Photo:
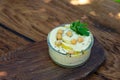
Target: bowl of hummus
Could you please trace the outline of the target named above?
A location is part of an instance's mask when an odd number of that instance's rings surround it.
[[[68,68],[72,68],[77,67],[82,65],[89,59],[91,51],[92,45],[93,47],[94,39],[92,34],[87,27],[88,25],[85,23],[79,22],[81,21],[75,21],[77,22],[73,22],[70,24],[63,24],[56,27],[52,30],[49,33],[47,39],[47,41],[49,49],[49,54],[52,60],[57,64],[64,67]]]

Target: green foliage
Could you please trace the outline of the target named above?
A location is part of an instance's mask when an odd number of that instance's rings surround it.
[[[115,2],[120,3],[120,0],[114,0]]]
[[[89,31],[87,27],[88,25],[85,23],[81,23],[80,21],[76,21],[76,22],[71,23],[70,28],[78,34],[82,35],[89,36]]]

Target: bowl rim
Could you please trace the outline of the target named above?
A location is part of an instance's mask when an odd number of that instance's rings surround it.
[[[58,53],[65,55],[69,55],[64,53],[63,53],[59,51],[54,48],[53,47],[50,42],[49,38],[51,33],[51,30],[48,34],[47,39],[48,46]],[[80,53],[85,51],[89,49],[90,48],[91,49],[94,43],[94,38],[92,33],[91,32],[91,37],[92,41],[91,42],[87,48],[81,51],[80,52]],[[71,25],[69,24],[62,24],[60,25],[55,27],[54,29],[60,27],[62,27],[66,25]],[[70,54],[73,55],[75,54]]]

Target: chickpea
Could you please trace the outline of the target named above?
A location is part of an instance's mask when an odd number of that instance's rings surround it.
[[[61,30],[60,28],[57,32],[57,34],[62,34],[63,32],[62,28]]]
[[[62,39],[62,35],[61,34],[57,34],[57,37],[56,35],[57,40],[61,40]]]
[[[55,44],[56,46],[60,46],[62,43],[60,41],[56,41]]]
[[[74,51],[72,50],[67,52],[69,53],[67,54],[74,54]]]
[[[72,39],[71,42],[71,44],[75,45],[77,42],[77,40],[76,39]]]
[[[84,41],[85,40],[81,37],[79,37],[78,40],[79,43]]]
[[[67,31],[66,35],[70,37],[73,35],[71,31]]]

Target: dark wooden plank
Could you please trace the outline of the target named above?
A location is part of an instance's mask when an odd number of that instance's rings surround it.
[[[100,1],[96,0],[83,0],[85,1],[89,1],[90,3],[91,4],[77,5],[73,4],[75,6],[71,9],[77,10],[75,11],[79,11],[79,15],[81,11],[82,12],[83,12],[88,16],[96,21],[97,21],[102,24],[105,25],[110,28],[115,30],[120,33],[119,24],[120,26],[120,4],[115,2],[114,0],[98,0]],[[72,4],[72,1],[75,2],[73,1],[77,1],[77,4],[80,3],[80,0],[64,0],[64,2],[62,1],[60,2],[66,3],[70,3]],[[82,0],[81,0],[81,4],[82,2]]]
[[[33,7],[33,9],[30,7],[32,6],[26,5],[27,1],[23,2],[25,1],[21,1],[20,4],[19,4],[19,0],[18,2],[16,1],[11,2],[13,1],[6,0],[8,1],[2,1],[0,2],[1,4],[1,9],[0,9],[2,12],[0,13],[1,17],[1,21],[0,22],[8,26],[10,26],[8,27],[26,36],[36,41],[40,41],[45,38],[46,38],[47,33],[49,32],[51,28],[50,29],[51,24],[50,23],[48,24],[49,23],[45,20],[48,20],[48,16],[46,16],[50,13],[46,13],[46,10],[45,13],[43,9],[45,8],[41,8],[40,7],[40,11],[36,10],[38,11],[34,10],[37,6]],[[17,5],[18,5],[22,5],[20,6],[22,7],[18,6]],[[16,7],[12,7],[14,6],[17,6]],[[13,2],[15,2],[15,4],[14,4]],[[16,2],[18,4],[16,5]],[[41,38],[38,37],[41,36]],[[40,6],[42,7],[42,5]],[[23,8],[21,9],[19,8]]]
[[[103,0],[95,1],[97,0],[92,0],[91,4],[87,5],[75,5],[71,4],[71,2],[72,0],[51,0],[46,1],[42,0],[36,0],[32,1],[26,0],[25,1],[23,0],[17,1],[19,0],[1,0],[0,3],[0,22],[4,24],[10,28],[32,39],[36,41],[39,41],[45,37],[46,37],[47,33],[54,27],[59,24],[68,23],[69,23],[78,19],[82,19],[80,18],[84,15],[86,15],[98,22],[103,24],[111,28],[116,30],[114,31],[120,32],[119,26],[120,24],[120,19],[119,15],[120,9],[120,5],[112,0]],[[42,36],[40,39],[39,36]],[[111,16],[112,15],[114,16]]]
[[[104,48],[106,54],[106,58],[107,58],[104,65],[97,71],[97,75],[103,79],[112,80],[119,80],[120,78],[120,72],[119,67],[120,69],[120,62],[119,64],[120,60],[120,37],[119,37],[120,35],[120,34],[119,34],[115,32],[111,31],[111,29],[109,29],[103,28],[105,27],[101,25],[96,23],[88,23],[91,25],[90,28],[94,35],[94,37],[95,35],[98,41],[99,39],[99,41],[102,45]],[[91,79],[92,80],[95,78]],[[93,25],[95,26],[92,26]]]
[[[88,79],[95,80],[93,79],[100,80],[106,79],[119,80],[120,78],[120,73],[119,69],[120,65],[120,56],[120,45],[119,30],[120,20],[117,14],[120,12],[119,8],[120,6],[118,3],[113,2],[113,0],[98,0],[100,1],[94,0],[90,0],[93,1],[93,4],[86,5],[82,6],[79,5],[77,6],[70,4],[70,0],[45,0],[36,0],[32,1],[28,0],[29,1],[21,0],[0,0],[0,22],[4,24],[10,28],[36,41],[40,41],[46,38],[47,33],[53,28],[57,25],[65,23],[71,23],[69,22],[74,21],[77,19],[81,19],[81,17],[87,22],[91,25],[89,27],[98,40],[104,47],[106,53],[107,59],[104,65],[96,72],[98,74],[95,74],[89,77]],[[93,22],[96,22],[96,21],[105,25],[107,26],[102,26],[98,24],[96,24],[95,26]],[[97,14],[101,16],[94,16],[94,11],[95,11]],[[90,11],[94,10],[93,12],[90,13]],[[81,16],[86,15],[87,16],[83,17]],[[93,21],[91,23],[92,19]],[[87,19],[85,18],[88,17]]]
[[[9,31],[0,26],[0,55],[3,54],[7,53],[8,52],[16,49],[20,47],[21,46],[28,45],[26,44],[32,43],[24,39]]]
[[[1,57],[0,58],[0,72],[1,70],[7,73],[8,74],[4,77],[2,77],[2,79],[6,79],[25,80],[58,80],[75,80],[80,79],[87,76],[87,75],[93,71],[101,65],[105,59],[104,51],[103,49],[96,39],[95,38],[95,43],[92,49],[91,55],[89,59],[83,66],[71,69],[63,68],[57,65],[51,60],[49,56],[48,51],[47,41],[42,41],[38,43],[37,43],[22,47],[22,48],[6,55],[4,55]]]

